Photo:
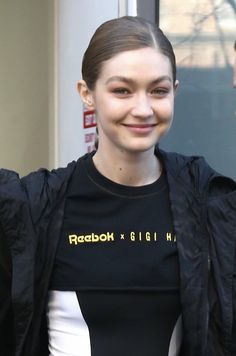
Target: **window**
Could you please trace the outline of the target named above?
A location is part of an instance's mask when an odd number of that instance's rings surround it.
[[[160,13],[159,24],[173,44],[177,58],[178,76],[180,87],[176,97],[175,117],[172,129],[160,145],[165,149],[186,154],[195,154],[204,155],[209,163],[218,171],[236,179],[236,150],[235,146],[236,132],[236,91],[233,87],[233,73],[232,69],[234,58],[234,43],[236,39],[236,4],[234,0],[190,0],[180,7],[179,0],[161,0],[160,5]]]

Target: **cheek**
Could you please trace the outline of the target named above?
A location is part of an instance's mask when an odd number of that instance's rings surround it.
[[[124,105],[123,103],[115,101],[110,100],[110,101],[103,102],[105,103],[100,102],[99,105],[96,105],[96,114],[98,119],[100,118],[101,121],[105,123],[105,122],[110,123],[118,121],[123,119],[126,114],[128,113],[129,109],[128,110],[128,105]]]
[[[166,101],[162,101],[162,103],[158,105],[156,110],[159,116],[166,120],[172,118],[174,108],[173,104],[173,100],[164,100]]]

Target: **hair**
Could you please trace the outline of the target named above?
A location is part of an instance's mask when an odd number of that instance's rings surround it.
[[[94,89],[97,80],[101,72],[103,63],[121,52],[135,50],[147,47],[150,47],[155,49],[169,58],[172,67],[173,83],[176,79],[176,63],[174,51],[170,42],[158,26],[140,17],[125,16],[119,18],[113,19],[106,22],[99,26],[91,39],[87,49],[84,54],[82,64],[82,76],[90,90]]]

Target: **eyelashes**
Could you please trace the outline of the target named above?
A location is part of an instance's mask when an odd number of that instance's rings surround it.
[[[160,96],[168,94],[170,90],[166,88],[157,88],[153,90],[152,89],[151,94],[158,95],[162,95]]]
[[[111,91],[114,93],[120,95],[128,95],[132,93],[128,90],[129,89],[124,88],[116,88]]]
[[[148,94],[155,97],[162,97],[166,95],[170,92],[170,89],[168,88],[161,88],[160,87],[150,90]],[[113,93],[118,96],[132,96],[134,92],[131,90],[126,88],[120,87],[118,88],[112,89],[112,93]]]

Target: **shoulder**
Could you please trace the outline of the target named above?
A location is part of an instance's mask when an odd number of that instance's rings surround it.
[[[223,194],[231,191],[236,191],[236,184],[234,180],[219,173],[210,166],[207,162],[203,156],[189,156],[173,152],[166,152],[162,150],[159,150],[159,153],[168,174],[173,177],[192,187],[200,192],[204,192],[207,191],[211,195]]]
[[[187,184],[191,184],[200,188],[206,184],[216,173],[209,165],[206,161],[204,157],[200,156],[189,156],[181,154],[174,152],[166,152],[160,149],[160,156],[166,169],[168,174],[180,180],[181,180]]]
[[[39,194],[43,189],[49,192],[57,192],[67,183],[71,176],[76,166],[76,161],[72,161],[65,167],[50,170],[42,168],[25,176],[20,179],[20,183],[29,194]]]
[[[13,196],[18,194],[22,191],[28,192],[40,190],[44,188],[55,190],[59,189],[70,177],[73,172],[76,165],[75,161],[69,163],[66,167],[50,170],[43,168],[36,171],[30,173],[24,177],[20,177],[18,173],[14,171],[5,169],[0,169],[0,191],[2,194],[5,192]]]
[[[167,167],[173,171],[178,174],[182,172],[183,169],[192,169],[193,167],[197,167],[200,169],[206,169],[206,168],[211,171],[213,171],[213,170],[207,163],[204,157],[202,156],[191,155],[191,156],[186,155],[175,152],[167,152],[163,150],[159,149],[158,152],[159,150],[160,155],[164,162]]]
[[[40,169],[21,178],[18,173],[9,170],[3,169],[0,170],[0,219],[7,218],[10,212],[15,215],[19,213],[20,217],[24,211],[30,211],[32,215],[33,220],[37,220],[37,217],[44,211],[46,206],[50,205],[51,210],[66,191],[67,184],[76,166],[76,162],[73,161],[66,166],[68,167],[55,169],[50,171],[46,169]]]

